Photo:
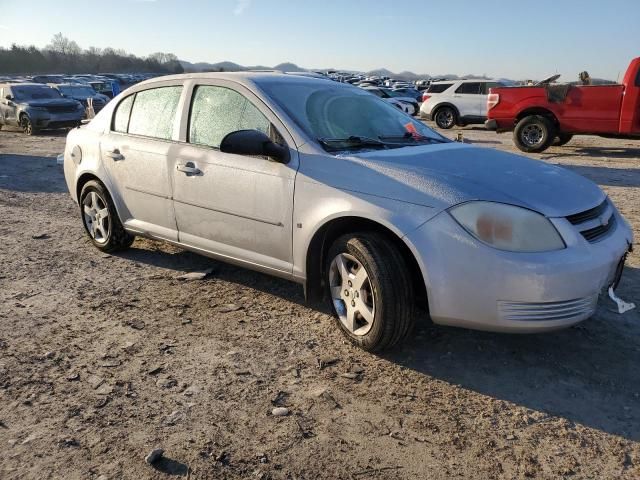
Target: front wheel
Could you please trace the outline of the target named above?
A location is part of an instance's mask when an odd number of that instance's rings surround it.
[[[351,342],[368,351],[381,351],[392,347],[405,338],[414,324],[414,299],[413,286],[406,273],[408,269],[405,261],[398,249],[384,237],[375,233],[358,233],[344,235],[336,240],[328,252],[325,274],[332,305],[342,331]]]
[[[450,107],[440,107],[436,112],[434,116],[434,120],[437,126],[442,129],[450,129],[454,127],[458,118],[454,109]]]
[[[543,116],[537,115],[530,115],[520,120],[515,127],[513,135],[514,142],[521,151],[529,153],[538,153],[547,149],[555,139],[556,133],[556,129],[551,120]]]
[[[31,136],[37,133],[37,131],[28,115],[23,115],[21,118],[20,122],[20,126],[24,134],[28,136]]]
[[[80,203],[81,215],[85,229],[94,245],[99,249],[105,252],[113,252],[126,249],[132,244],[134,237],[125,230],[119,218],[111,198],[105,187],[101,183],[91,180],[83,186],[80,197]]]

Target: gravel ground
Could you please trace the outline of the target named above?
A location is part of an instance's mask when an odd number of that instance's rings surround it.
[[[226,265],[159,242],[138,239],[128,252],[111,256],[95,250],[86,238],[54,156],[63,150],[64,135],[28,137],[4,129],[0,136],[0,479],[140,479],[179,476],[194,478],[330,479],[479,478],[640,478],[640,315],[637,310],[619,316],[608,299],[601,299],[595,316],[581,325],[557,333],[521,336],[485,333],[433,326],[422,313],[416,332],[402,349],[376,357],[346,344],[328,310],[305,305],[299,285]],[[535,157],[576,171],[601,184],[640,235],[640,143],[580,136],[564,147],[553,148]],[[640,253],[631,254],[619,295],[640,304]],[[479,145],[514,151],[511,137],[465,127],[464,138]],[[204,280],[181,281],[179,275],[210,267],[214,272]],[[164,449],[164,458],[150,467],[144,459],[155,447]]]

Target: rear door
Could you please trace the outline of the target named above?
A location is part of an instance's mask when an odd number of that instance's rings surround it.
[[[103,163],[116,188],[114,200],[119,203],[119,213],[126,227],[149,235],[174,241],[178,239],[172,200],[172,189],[169,159],[176,147],[176,140],[179,129],[179,119],[177,114],[181,104],[182,84],[156,84],[151,88],[130,95],[119,102],[115,109],[110,130],[101,140],[101,152]]]
[[[462,82],[456,89],[454,93],[455,104],[459,111],[461,117],[478,117],[482,116],[482,102],[486,102],[486,98],[482,93],[482,82]]]
[[[258,97],[242,85],[223,80],[193,82],[190,107],[185,110],[187,118],[183,118],[184,142],[175,160],[172,172],[174,184],[174,205],[181,243],[213,253],[228,260],[251,264],[271,273],[287,275],[292,272],[292,219],[294,184],[298,160],[293,140],[279,120]],[[278,163],[263,157],[244,156],[224,153],[219,150],[220,142],[228,133],[245,129],[259,130],[266,133],[275,141],[289,146],[292,160],[287,164]]]

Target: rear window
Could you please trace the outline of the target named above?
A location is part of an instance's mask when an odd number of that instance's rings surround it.
[[[440,83],[436,84],[431,84],[426,92],[431,93],[441,93],[445,91],[453,85],[453,83]]]

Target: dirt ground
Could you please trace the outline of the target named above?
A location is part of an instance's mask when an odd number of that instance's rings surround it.
[[[54,155],[63,151],[64,135],[28,137],[4,129],[0,133],[0,479],[159,479],[177,476],[196,478],[326,479],[563,478],[640,478],[640,320],[638,309],[621,316],[613,312],[611,301],[602,298],[595,316],[579,326],[552,334],[522,336],[485,333],[433,326],[422,313],[416,332],[403,348],[381,356],[364,353],[345,342],[328,310],[306,306],[299,285],[220,263],[159,242],[137,239],[129,252],[105,255],[90,246]],[[569,168],[594,180],[606,190],[640,237],[640,142],[583,137],[534,157]],[[640,252],[631,255],[619,295],[640,304]],[[481,146],[515,151],[509,134],[498,135],[475,128],[461,129],[466,139]],[[181,273],[213,267],[213,275],[201,281],[178,281]],[[165,458],[153,468],[143,458],[156,447],[165,449]],[[272,408],[288,407],[289,416],[272,416]]]

